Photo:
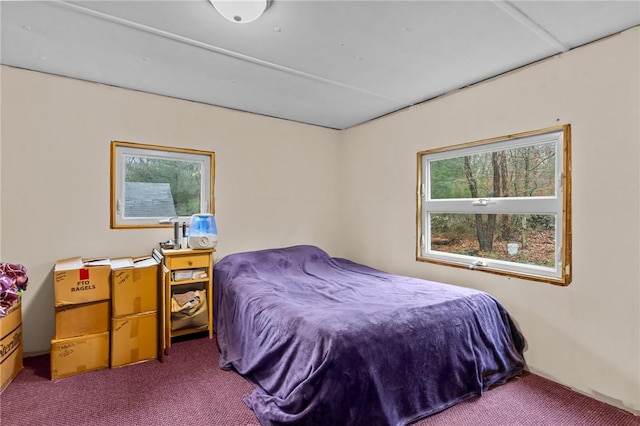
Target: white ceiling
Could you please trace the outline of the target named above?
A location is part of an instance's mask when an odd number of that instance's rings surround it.
[[[239,25],[222,18],[207,0],[147,1],[4,1],[0,2],[1,32],[0,60],[2,64],[266,115],[336,129],[348,128],[618,32],[640,24],[640,1],[349,1],[273,0],[264,15],[254,22]]]

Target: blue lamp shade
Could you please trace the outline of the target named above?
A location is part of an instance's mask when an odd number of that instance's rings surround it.
[[[206,214],[196,214],[191,217],[188,240],[189,247],[193,249],[204,249],[215,248],[217,244],[217,229],[215,216],[211,214]]]

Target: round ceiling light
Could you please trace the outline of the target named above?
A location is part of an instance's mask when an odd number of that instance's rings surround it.
[[[253,21],[260,17],[269,6],[270,0],[209,0],[216,10],[224,17],[230,21],[237,23],[248,23]]]

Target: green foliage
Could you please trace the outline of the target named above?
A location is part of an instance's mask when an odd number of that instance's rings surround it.
[[[449,232],[450,215],[444,214],[435,214],[431,216],[431,229],[433,233],[438,234],[448,234]]]
[[[466,178],[464,172],[464,157],[456,157],[458,158],[445,159],[431,162],[431,197],[435,199],[467,198],[471,196]]]
[[[468,238],[470,232],[474,232],[475,228],[475,223],[472,215],[452,214],[445,213],[441,214],[431,214],[431,227],[433,234],[449,240],[458,240]]]
[[[473,179],[479,197],[493,197],[497,196],[510,197],[550,196],[554,194],[555,186],[555,143],[547,143],[491,152],[483,152],[466,155],[469,167],[467,177],[464,165],[465,156],[430,161],[430,175],[431,195],[432,199],[443,199],[466,198],[472,197],[469,178]],[[494,185],[498,178],[500,194],[496,195]]]
[[[553,215],[530,215],[527,224],[530,229],[535,230],[551,230],[555,229],[555,219]]]

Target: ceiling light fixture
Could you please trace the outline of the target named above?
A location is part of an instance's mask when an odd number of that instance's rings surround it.
[[[253,21],[260,17],[269,6],[271,0],[209,0],[213,6],[222,16],[230,21],[237,23],[248,23]]]

